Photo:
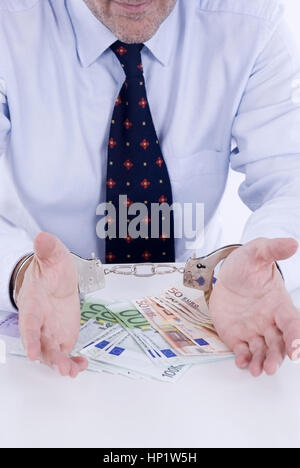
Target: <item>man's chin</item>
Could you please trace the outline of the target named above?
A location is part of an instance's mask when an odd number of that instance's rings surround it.
[[[115,29],[114,33],[120,41],[128,44],[137,43],[144,43],[148,41],[156,32],[158,28],[152,28],[144,26],[138,25],[136,21],[132,21],[129,28],[128,19],[126,17],[126,26],[124,23],[124,29],[121,24]]]
[[[130,36],[126,36],[118,34],[116,34],[116,36],[118,39],[120,41],[126,44],[142,44],[147,42],[152,36],[138,36],[140,35],[133,36],[135,35]]]

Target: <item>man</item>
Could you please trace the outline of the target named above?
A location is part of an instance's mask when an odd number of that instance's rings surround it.
[[[139,258],[133,257],[129,239],[99,239],[96,234],[96,207],[102,201],[112,202],[120,194],[153,200],[159,195],[159,183],[163,185],[161,200],[191,203],[202,202],[205,208],[205,246],[197,252],[205,254],[219,243],[215,215],[225,187],[229,166],[245,174],[246,178],[240,189],[240,197],[254,211],[245,229],[241,247],[231,253],[222,266],[210,300],[210,308],[218,333],[236,355],[236,364],[257,376],[264,370],[269,376],[275,373],[286,355],[296,361],[300,334],[300,316],[287,291],[299,287],[297,241],[300,237],[300,132],[300,108],[297,96],[300,74],[300,65],[284,24],[280,4],[272,0],[15,0],[5,0],[0,5],[0,72],[1,84],[0,153],[5,152],[10,178],[24,209],[15,220],[13,210],[2,208],[1,231],[1,309],[12,308],[8,291],[12,273],[24,256],[34,250],[35,254],[27,269],[17,298],[22,338],[30,360],[41,358],[49,365],[56,366],[61,374],[75,376],[88,365],[83,358],[68,358],[78,334],[80,313],[77,289],[77,273],[69,251],[88,257],[93,250],[109,262],[156,260],[174,261],[174,238],[139,241]],[[183,239],[176,239],[176,260],[184,261],[190,256]],[[280,260],[285,283],[274,263]],[[159,168],[165,171],[158,181]],[[164,240],[169,250],[163,251]]]

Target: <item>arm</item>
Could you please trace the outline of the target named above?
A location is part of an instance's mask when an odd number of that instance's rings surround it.
[[[17,227],[4,216],[7,201],[5,198],[4,190],[7,190],[7,181],[4,180],[4,173],[0,171],[0,221],[0,256],[1,260],[0,279],[0,310],[15,311],[15,309],[10,301],[9,286],[11,275],[18,261],[27,253],[33,251],[33,243],[32,239],[24,229]],[[4,81],[0,78],[0,157],[5,152],[9,139],[11,127],[10,123],[9,114]]]
[[[49,234],[42,233],[37,236],[30,236],[25,229],[21,229],[17,224],[28,224],[23,217],[23,213],[16,211],[15,206],[9,206],[11,202],[10,196],[3,192],[3,185],[5,188],[4,172],[0,170],[1,177],[0,192],[0,214],[7,212],[7,216],[0,216],[0,310],[15,310],[10,299],[9,288],[14,271],[21,259],[27,254],[34,251],[34,255],[31,262],[26,271],[16,300],[19,311],[19,324],[20,332],[28,357],[33,360],[41,359],[50,366],[56,366],[61,374],[74,377],[87,366],[87,361],[79,357],[69,357],[77,338],[80,325],[80,307],[78,293],[78,281],[76,268],[70,253],[60,240]],[[0,80],[0,154],[4,154],[11,129],[9,115],[9,110],[4,90],[4,82]],[[34,229],[30,228],[33,234]]]
[[[300,61],[283,22],[272,29],[269,24],[269,35],[256,62],[243,95],[233,127],[233,133],[237,146],[231,157],[232,167],[246,176],[239,190],[241,198],[253,212],[244,231],[242,242],[247,243],[230,254],[221,267],[219,277],[210,299],[210,308],[217,331],[224,341],[235,352],[237,366],[243,369],[249,369],[253,376],[259,376],[263,370],[270,376],[277,371],[287,353],[295,363],[300,357],[300,314],[293,303],[278,270],[274,266],[274,261],[279,261],[289,291],[299,286],[300,251],[296,253],[300,236],[300,105],[295,84],[300,76]]]
[[[284,22],[281,21],[272,33],[257,60],[241,102],[234,124],[232,132],[237,144],[236,150],[232,153],[231,164],[233,169],[245,174],[245,180],[239,190],[240,198],[254,212],[247,222],[243,235],[242,243],[261,237],[275,238],[280,237],[292,237],[300,241],[300,86],[300,64],[299,55]],[[300,277],[296,270],[300,267],[300,249],[296,254],[289,259],[279,263],[285,279],[287,289],[290,291],[300,286]]]

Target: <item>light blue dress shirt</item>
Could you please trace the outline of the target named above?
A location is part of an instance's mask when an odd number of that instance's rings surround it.
[[[142,54],[147,91],[153,118],[170,174],[175,202],[202,202],[205,206],[205,241],[199,255],[219,246],[218,207],[223,194],[230,167],[245,174],[245,182],[240,186],[239,195],[254,212],[247,223],[242,242],[258,237],[293,236],[300,240],[300,64],[297,51],[286,27],[279,2],[272,0],[178,0],[174,10],[144,47]],[[72,251],[88,257],[93,250],[104,258],[104,242],[96,237],[96,206],[104,200],[108,139],[114,103],[124,80],[124,73],[109,46],[117,39],[92,13],[82,0],[0,0],[0,144],[1,161],[0,180],[0,309],[10,309],[8,283],[12,270],[19,258],[32,250],[32,239],[39,230],[55,233]],[[300,258],[299,254],[282,265],[289,289],[299,286],[300,278],[296,271]],[[176,240],[176,259],[183,262],[192,253],[186,250],[184,238]]]

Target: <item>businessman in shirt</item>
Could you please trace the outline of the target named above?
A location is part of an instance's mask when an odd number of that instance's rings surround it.
[[[96,209],[100,202],[111,202],[121,193],[151,202],[159,196],[160,202],[203,203],[205,210],[205,244],[197,253],[202,255],[219,246],[218,206],[225,188],[229,166],[246,176],[238,194],[253,212],[245,228],[240,247],[227,257],[222,266],[210,300],[210,309],[218,334],[235,353],[237,366],[255,375],[276,373],[286,354],[295,361],[299,356],[300,318],[288,292],[300,286],[297,270],[300,260],[297,249],[300,236],[300,107],[299,103],[300,65],[296,51],[285,25],[280,5],[272,0],[65,0],[5,0],[0,6],[0,151],[3,160],[2,178],[9,178],[9,191],[1,195],[0,243],[1,255],[0,288],[0,310],[13,308],[9,292],[13,272],[25,255],[35,253],[26,271],[17,299],[22,338],[30,360],[41,359],[64,375],[75,376],[88,365],[82,357],[69,358],[78,335],[80,316],[76,271],[70,250],[86,258],[94,250],[106,262],[186,261],[190,255],[184,239],[141,240],[136,250],[130,239],[99,239],[96,232]],[[279,262],[284,278],[276,267],[274,262]]]

